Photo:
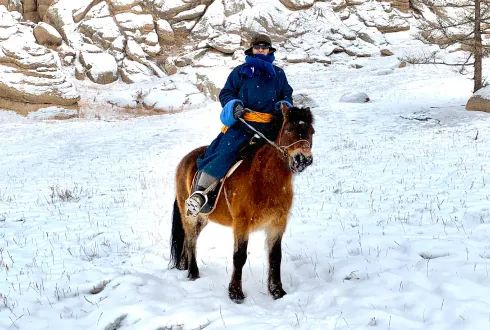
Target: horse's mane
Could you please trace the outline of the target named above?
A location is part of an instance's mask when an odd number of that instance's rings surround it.
[[[292,106],[294,107],[289,108],[287,112],[286,118],[289,122],[294,123],[306,122],[308,125],[312,125],[314,121],[313,116],[309,107],[305,108],[300,108],[296,107]]]
[[[312,125],[314,121],[313,115],[309,107],[305,108],[300,108],[293,106],[288,109],[286,116],[286,120],[294,124],[299,124],[301,121],[309,125]],[[281,111],[280,111],[273,115],[270,127],[271,127],[269,131],[268,138],[272,140],[276,140],[279,134],[282,127],[284,121],[284,117]]]

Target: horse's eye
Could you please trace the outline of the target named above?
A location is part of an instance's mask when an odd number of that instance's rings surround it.
[[[288,127],[284,130],[288,133],[292,133],[294,130],[294,128],[292,127]]]

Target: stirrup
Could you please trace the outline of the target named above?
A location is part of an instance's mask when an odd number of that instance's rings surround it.
[[[194,191],[189,197],[186,201],[187,212],[185,213],[189,216],[191,216],[196,217],[199,213],[203,207],[208,202],[208,198],[207,194],[204,194],[204,191]]]

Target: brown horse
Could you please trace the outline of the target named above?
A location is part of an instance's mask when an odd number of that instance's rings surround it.
[[[191,193],[192,180],[197,170],[196,159],[207,147],[202,147],[194,150],[185,156],[178,165],[176,172],[176,199],[174,203],[171,243],[171,257],[170,266],[183,270],[188,270],[188,278],[193,281],[199,277],[199,271],[196,261],[196,244],[199,234],[210,220],[219,224],[232,227],[234,235],[234,248],[233,261],[234,269],[229,287],[229,298],[238,303],[242,303],[245,297],[242,290],[242,270],[247,258],[247,246],[250,232],[264,229],[266,233],[269,258],[268,291],[274,299],[282,298],[286,293],[282,286],[280,271],[282,254],[281,249],[281,240],[285,231],[293,199],[292,175],[302,171],[312,163],[311,145],[313,133],[313,117],[309,108],[287,107],[283,105],[280,129],[275,142],[269,141],[259,148],[252,160],[245,160],[223,184],[215,209],[212,213],[195,217],[187,216],[185,201]]]

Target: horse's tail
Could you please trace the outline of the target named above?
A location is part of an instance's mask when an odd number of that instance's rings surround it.
[[[171,240],[171,251],[169,267],[173,268],[177,267],[181,263],[182,254],[184,246],[185,234],[182,222],[181,214],[178,206],[177,199],[175,199],[173,209],[172,221]]]

